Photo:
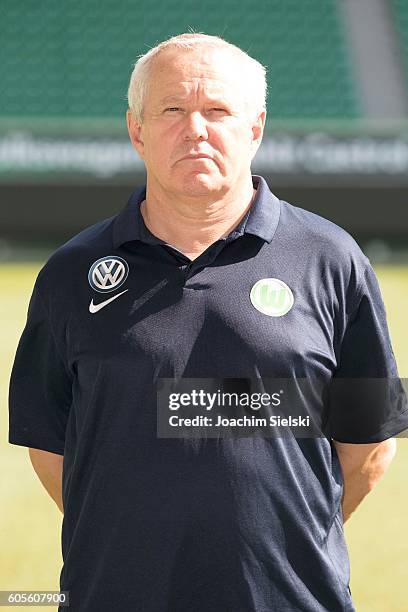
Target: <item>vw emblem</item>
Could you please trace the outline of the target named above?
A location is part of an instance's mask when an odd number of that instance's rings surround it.
[[[95,261],[92,265],[88,274],[88,280],[91,287],[96,291],[104,293],[112,291],[123,285],[127,278],[129,270],[129,266],[125,260],[116,256],[106,256]]]

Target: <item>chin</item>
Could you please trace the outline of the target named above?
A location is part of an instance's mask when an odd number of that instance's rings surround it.
[[[196,196],[204,195],[220,191],[223,186],[221,180],[205,173],[198,173],[196,174],[187,176],[181,183],[180,191],[191,196],[197,195]]]

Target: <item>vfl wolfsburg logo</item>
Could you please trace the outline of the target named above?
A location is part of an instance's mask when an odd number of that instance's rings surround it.
[[[282,316],[289,312],[293,305],[294,299],[291,289],[281,280],[274,278],[265,278],[257,281],[253,286],[250,293],[250,298],[251,302],[256,309],[265,315],[277,317]]]
[[[95,261],[89,270],[88,277],[89,283],[94,290],[103,293],[112,291],[120,287],[125,281],[128,275],[129,269],[127,262],[122,258],[115,256],[106,256]]]

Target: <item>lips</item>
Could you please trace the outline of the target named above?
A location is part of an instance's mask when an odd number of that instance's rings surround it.
[[[209,155],[203,154],[190,154],[192,155],[187,155],[180,159],[183,159],[181,160],[190,159],[196,160],[201,159],[212,159]]]

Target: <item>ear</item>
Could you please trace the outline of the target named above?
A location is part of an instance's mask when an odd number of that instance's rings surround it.
[[[142,124],[137,123],[137,122],[129,108],[126,113],[126,118],[128,131],[131,142],[133,146],[138,153],[141,158],[144,159],[144,144],[142,138]]]
[[[263,135],[265,125],[266,117],[266,110],[263,110],[257,117],[254,122],[252,126],[252,156],[254,157],[261,143]]]

